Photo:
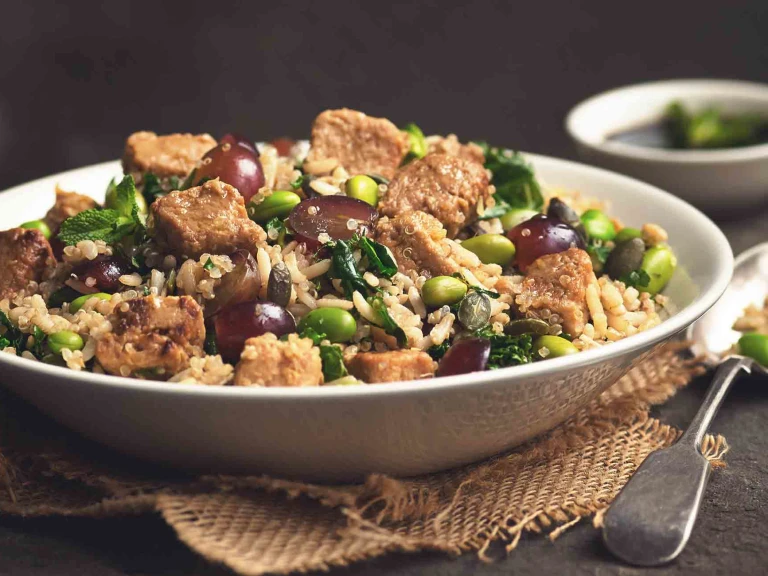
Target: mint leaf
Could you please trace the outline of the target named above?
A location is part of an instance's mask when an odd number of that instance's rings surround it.
[[[143,224],[138,205],[136,201],[136,188],[132,176],[128,175],[116,186],[116,195],[114,208],[123,216],[131,219],[137,223]]]
[[[109,243],[119,240],[124,234],[116,229],[120,215],[116,210],[107,209],[103,210],[94,209],[82,212],[66,220],[62,223],[58,238],[66,245],[73,245],[82,240],[102,240]]]

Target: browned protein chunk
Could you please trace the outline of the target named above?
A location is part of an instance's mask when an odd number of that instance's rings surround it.
[[[513,293],[513,302],[522,315],[546,319],[543,311],[559,316],[563,331],[575,337],[582,333],[589,317],[586,292],[589,285],[597,282],[589,255],[583,250],[574,247],[562,252],[543,256],[534,261],[528,269],[526,277],[520,282],[514,282],[503,276],[496,286],[499,291]]]
[[[148,230],[158,244],[166,248],[176,256],[196,258],[204,253],[217,254],[229,254],[238,249],[245,249],[255,254],[258,247],[264,245],[266,234],[262,228],[248,218],[243,198],[235,188],[217,179],[207,181],[203,185],[182,191],[175,191],[155,201],[151,206]]]
[[[430,154],[422,158],[414,161],[399,170],[389,183],[387,192],[378,206],[380,213],[390,217],[419,210],[436,217],[444,226],[449,238],[455,238],[460,230],[476,221],[480,211],[492,202],[488,175],[482,164],[462,158],[445,154]]]
[[[392,251],[400,271],[406,273],[412,271],[427,278],[442,275],[448,276],[461,272],[462,268],[466,268],[488,287],[492,287],[494,278],[500,276],[502,269],[497,265],[483,265],[476,255],[461,247],[459,243],[447,238],[445,229],[435,217],[420,211],[415,211],[391,218],[383,217],[376,224],[375,239],[386,246]]]
[[[216,140],[208,134],[174,134],[159,136],[155,132],[141,131],[131,135],[127,138],[122,162],[125,174],[131,174],[136,182],[140,183],[144,173],[151,172],[160,178],[167,178],[171,176],[183,177],[187,176],[206,152],[217,145]]]
[[[393,123],[386,119],[368,116],[361,112],[348,109],[324,110],[314,121],[311,134],[311,145],[306,162],[335,158],[351,174],[375,174],[391,178],[409,150],[410,142],[408,135],[400,131]]]
[[[480,164],[484,164],[485,158],[482,147],[472,142],[466,144],[462,144],[455,135],[451,134],[445,137],[439,136],[431,136],[427,138],[428,150],[428,154],[439,153],[459,157],[476,162]]]
[[[419,350],[398,350],[383,352],[365,352],[356,354],[348,364],[348,371],[357,378],[368,383],[378,383],[406,381],[433,377],[438,365],[426,352]]]
[[[106,334],[97,342],[96,358],[106,372],[116,375],[166,379],[188,366],[190,357],[203,355],[202,347],[205,337],[205,330],[202,310],[195,300],[189,296],[173,297],[149,296],[130,300],[119,304],[110,318],[114,330]]]
[[[279,340],[274,334],[268,333],[261,336],[250,338],[245,342],[245,346],[235,370],[234,384],[240,386],[270,386],[299,387],[317,386],[323,383],[322,365],[319,350],[310,339],[302,338],[295,334],[290,334],[286,341]]]
[[[0,299],[10,298],[26,288],[30,282],[40,282],[47,266],[53,266],[55,260],[49,242],[39,230],[31,229],[15,228],[0,232],[0,271]]]
[[[44,220],[51,230],[52,234],[56,234],[58,231],[62,222],[84,211],[98,207],[98,203],[90,197],[73,192],[64,191],[57,187],[55,203],[46,214]]]

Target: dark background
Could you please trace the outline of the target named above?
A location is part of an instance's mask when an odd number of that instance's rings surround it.
[[[209,132],[217,136],[234,129],[259,140],[281,136],[306,137],[313,117],[324,108],[346,106],[391,118],[398,125],[415,120],[429,133],[455,132],[463,139],[481,139],[533,152],[573,158],[573,150],[562,129],[565,113],[581,99],[612,87],[648,80],[681,77],[719,77],[768,82],[768,1],[713,2],[548,1],[489,3],[452,7],[446,2],[273,3],[259,2],[55,2],[51,0],[23,3],[0,1],[0,189],[58,171],[119,157],[125,136],[136,130]],[[763,574],[767,563],[768,511],[762,503],[766,492],[768,399],[763,383],[755,380],[738,385],[714,426],[730,440],[729,468],[714,474],[691,543],[678,562],[656,574]],[[144,517],[99,521],[68,519],[32,520],[0,518],[0,574],[135,575],[227,574],[225,570],[208,566],[184,548],[158,518]],[[585,523],[567,532],[554,546],[542,538],[526,538],[509,558],[486,567],[469,554],[457,560],[431,554],[390,557],[337,571],[341,574],[621,574],[641,573],[613,562],[601,548],[598,534]],[[660,410],[661,417],[679,426],[690,420],[710,378],[704,377]],[[765,237],[765,214],[722,225],[737,252]]]

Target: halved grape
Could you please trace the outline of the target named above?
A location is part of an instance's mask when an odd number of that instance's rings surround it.
[[[259,152],[253,141],[239,133],[235,132],[225,134],[219,141],[219,144],[228,143],[232,145],[239,145],[245,147],[253,152],[259,157]]]
[[[66,284],[84,293],[102,292],[113,293],[125,287],[118,279],[122,276],[132,273],[132,267],[128,261],[117,255],[99,255],[95,259],[82,262],[73,269],[73,273],[76,277],[69,280]]]
[[[470,373],[471,372],[482,371],[486,369],[490,354],[491,346],[490,340],[482,338],[466,338],[454,342],[440,361],[436,374],[436,376],[446,376]]]
[[[256,153],[252,150],[245,146],[227,142],[217,146],[206,153],[195,172],[193,184],[197,185],[201,180],[219,178],[224,182],[236,188],[244,198],[246,203],[255,195],[265,182],[262,166]]]
[[[205,301],[205,317],[212,316],[228,305],[232,305],[242,302],[255,299],[261,287],[262,282],[255,258],[246,250],[241,249],[229,255],[235,267],[231,272],[224,274],[219,285],[215,289],[215,299]]]
[[[289,225],[301,237],[311,240],[318,241],[321,234],[327,234],[331,240],[346,240],[351,238],[354,233],[365,235],[372,230],[378,217],[378,212],[371,206],[364,201],[340,195],[321,196],[305,200],[296,206],[289,215]]]
[[[259,336],[268,333],[272,333],[279,337],[285,334],[296,332],[296,323],[294,317],[282,307],[268,301],[259,301],[254,300],[228,306],[216,315],[214,320],[219,352],[226,361],[237,362],[248,338]]]
[[[539,214],[513,228],[506,234],[516,247],[515,264],[523,274],[535,260],[544,255],[562,252],[572,247],[585,248],[584,238],[572,227],[555,218]]]

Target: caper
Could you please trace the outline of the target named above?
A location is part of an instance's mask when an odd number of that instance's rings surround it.
[[[625,227],[620,230],[615,236],[614,241],[617,244],[624,242],[631,239],[638,238],[642,238],[642,233],[640,229],[629,227]]]
[[[762,365],[768,367],[768,336],[757,333],[746,333],[739,339],[738,344],[741,354],[752,358]]]
[[[328,307],[326,308],[318,308],[311,311],[301,319],[298,328],[300,332],[307,328],[311,328],[320,334],[325,334],[328,339],[332,342],[340,343],[349,341],[354,335],[357,329],[357,325],[354,316],[346,310],[339,308]]]
[[[513,260],[515,253],[515,246],[506,236],[499,234],[484,234],[462,241],[461,246],[477,255],[480,260],[485,264],[497,264],[501,266],[505,266]]]
[[[590,209],[582,214],[581,219],[588,237],[606,241],[613,240],[616,235],[615,226],[609,217],[599,210],[595,209]]]
[[[278,262],[271,270],[268,281],[267,288],[267,299],[272,302],[284,308],[288,306],[290,300],[292,285],[292,279],[290,271],[283,262]]]
[[[535,355],[540,358],[555,358],[577,353],[578,349],[568,340],[559,336],[547,335],[537,337],[533,344],[533,350]]]
[[[422,300],[426,306],[437,307],[454,304],[460,301],[467,294],[467,287],[465,283],[456,278],[448,276],[436,276],[426,281],[423,285],[421,291]]]
[[[491,298],[482,292],[470,291],[462,300],[459,306],[457,317],[459,321],[467,330],[474,331],[484,327],[489,322],[491,314]]]
[[[69,311],[72,313],[74,313],[81,309],[84,304],[92,298],[96,298],[100,300],[111,300],[111,294],[103,293],[94,293],[92,294],[86,294],[79,297],[73,300],[70,304]]]
[[[526,221],[539,214],[539,212],[531,209],[513,209],[501,216],[500,221],[504,230],[507,231],[515,227],[519,224]]]
[[[611,252],[608,257],[605,264],[605,271],[612,279],[619,279],[623,276],[632,272],[640,268],[642,264],[645,252],[645,245],[641,238],[633,238],[618,244]]]
[[[292,209],[301,202],[301,197],[297,194],[291,191],[283,191],[277,190],[258,203],[252,201],[249,203],[248,210],[249,217],[254,221],[261,224],[265,223],[271,219],[276,217],[281,218],[288,216]]]
[[[364,175],[357,175],[347,180],[345,186],[346,195],[363,201],[375,207],[378,202],[378,184],[371,177]]]
[[[504,328],[504,332],[509,335],[514,336],[525,334],[547,335],[549,333],[550,325],[546,322],[542,320],[533,318],[524,318],[510,321]]]
[[[20,225],[20,228],[27,229],[35,229],[41,232],[46,239],[50,239],[51,235],[51,231],[48,225],[42,220],[34,220],[32,221],[26,222]]]
[[[665,245],[656,245],[645,252],[640,268],[646,272],[650,279],[648,285],[642,289],[652,295],[654,295],[661,291],[671,279],[677,264],[677,260],[671,249]]]
[[[64,330],[49,335],[48,340],[48,345],[51,351],[56,354],[61,354],[63,349],[68,349],[73,351],[80,350],[84,347],[84,342],[81,336],[75,332]]]

